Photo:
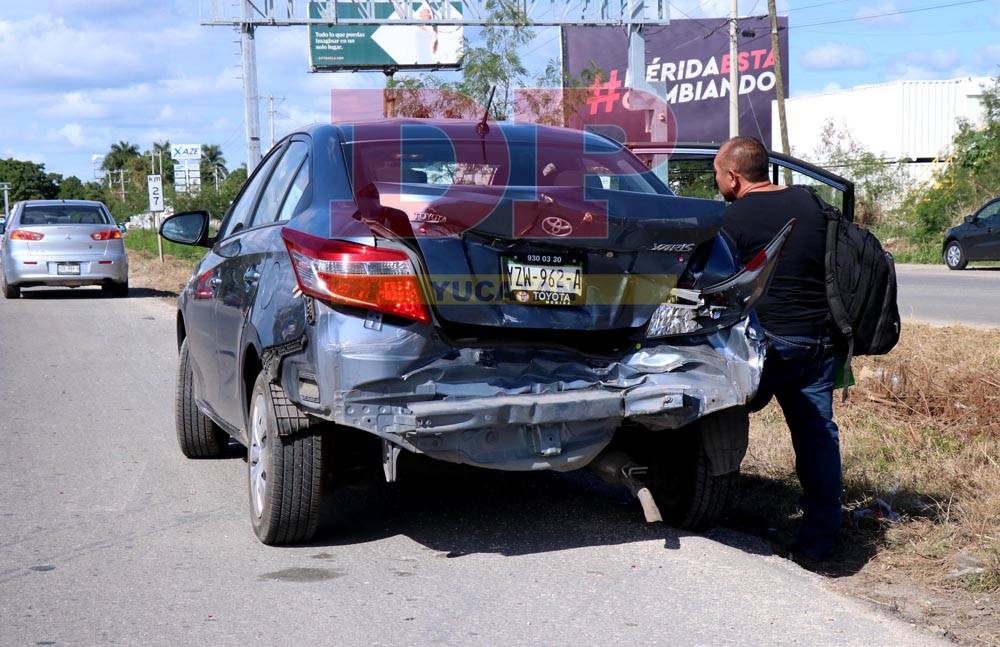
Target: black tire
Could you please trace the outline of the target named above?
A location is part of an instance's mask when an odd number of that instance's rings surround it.
[[[257,379],[249,402],[247,479],[249,511],[253,530],[261,542],[268,545],[301,543],[308,541],[314,536],[319,523],[324,484],[323,463],[324,438],[320,429],[288,399],[280,386],[267,381],[262,372]]]
[[[711,426],[731,427],[740,426],[738,433],[744,433],[748,425],[746,409],[737,407],[709,415],[685,429],[676,431],[676,436],[666,449],[664,458],[654,466],[653,477],[654,495],[666,522],[670,525],[683,529],[698,530],[714,526],[730,504],[738,489],[739,468],[721,475],[713,475],[709,458],[702,441],[702,434]]]
[[[199,410],[194,398],[193,375],[187,342],[186,338],[181,345],[175,394],[175,419],[177,439],[182,452],[186,457],[194,459],[218,458],[227,455],[229,435]]]
[[[102,290],[109,295],[116,298],[123,298],[128,297],[129,289],[128,279],[122,283],[113,282],[115,283],[109,283],[102,285]]]
[[[3,291],[5,299],[16,299],[20,297],[21,292],[19,286],[13,285],[8,284],[5,278],[0,278],[0,282],[2,282],[3,286]]]
[[[952,240],[946,245],[943,256],[947,267],[952,270],[964,270],[968,261],[959,241]]]

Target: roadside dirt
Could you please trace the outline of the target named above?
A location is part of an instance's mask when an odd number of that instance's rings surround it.
[[[157,256],[140,250],[129,250],[129,278],[130,288],[154,296],[159,296],[173,303],[182,288],[190,277],[195,263],[191,261],[182,260],[172,256],[165,256],[164,262],[160,262]]]
[[[832,562],[805,567],[832,578],[834,586],[932,628],[965,645],[1000,645],[1000,376],[1000,331],[906,323],[900,344],[889,356],[859,359],[854,366],[859,379],[847,403],[836,402],[836,416],[840,427],[844,472],[845,533]],[[797,523],[799,487],[794,472],[794,454],[780,410],[774,403],[752,418],[750,450],[744,465],[744,490],[730,521],[735,527],[768,538],[778,553],[792,540]]]

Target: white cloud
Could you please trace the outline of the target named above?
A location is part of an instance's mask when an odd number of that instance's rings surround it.
[[[80,124],[72,123],[66,125],[59,129],[58,133],[71,143],[70,144],[76,147],[84,146],[87,141],[83,133],[83,129]]]
[[[916,50],[908,53],[904,58],[905,62],[915,65],[924,66],[936,70],[944,70],[954,68],[960,59],[959,53],[955,50],[934,49],[932,50]]]
[[[834,82],[828,82],[823,88],[820,92],[826,93],[839,91],[843,89],[840,83]]]
[[[860,69],[868,66],[868,58],[864,51],[859,48],[837,43],[827,43],[809,50],[804,56],[802,60],[804,68],[815,70],[829,70]]]
[[[868,5],[860,7],[855,14],[855,18],[864,19],[864,24],[884,26],[900,26],[906,22],[905,17],[899,14],[893,15],[887,15],[898,11],[894,2],[890,1],[875,5]]]
[[[46,116],[57,118],[84,119],[91,120],[105,118],[108,114],[108,109],[106,105],[93,100],[86,94],[82,92],[73,92],[63,94],[49,107],[43,111]]]

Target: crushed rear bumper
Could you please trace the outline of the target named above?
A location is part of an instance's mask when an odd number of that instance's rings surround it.
[[[664,344],[637,350],[617,359],[607,359],[566,348],[497,346],[456,348],[446,345],[430,326],[382,326],[378,331],[364,327],[364,320],[321,308],[305,348],[282,358],[279,379],[292,400],[312,415],[373,433],[409,450],[445,460],[507,470],[574,469],[587,465],[610,441],[616,430],[629,420],[653,430],[677,429],[713,412],[746,404],[756,392],[764,359],[764,336],[748,319],[690,343]]]

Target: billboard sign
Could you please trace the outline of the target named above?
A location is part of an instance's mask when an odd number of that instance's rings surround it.
[[[675,128],[674,141],[708,143],[725,141],[729,136],[730,67],[728,19],[676,20],[667,25],[646,31],[645,80],[656,88],[671,111]],[[564,27],[564,65],[569,77],[588,87],[593,96],[587,102],[589,109],[588,120],[620,126],[630,141],[651,141],[642,111],[628,111],[623,84],[627,67],[628,35],[624,30],[608,27]],[[768,146],[771,141],[771,102],[776,96],[776,78],[768,17],[739,18],[738,52],[740,112],[740,134],[758,137]],[[788,52],[787,18],[778,17],[781,52]],[[781,66],[788,96],[788,63],[785,55]]]
[[[463,51],[463,28],[459,26],[413,25],[373,25],[312,22],[308,27],[310,66],[312,72],[375,69],[430,69],[457,68]],[[362,18],[356,2],[319,3],[314,0],[308,6],[310,20],[335,19],[324,14],[327,5],[334,4],[335,16],[346,19]],[[400,16],[392,2],[374,1],[376,18],[390,21]],[[413,16],[430,21],[435,18],[433,6],[425,2],[413,2]],[[451,16],[460,16],[461,3],[452,3]]]
[[[171,144],[171,158],[174,160],[200,160],[202,155],[201,144]]]

